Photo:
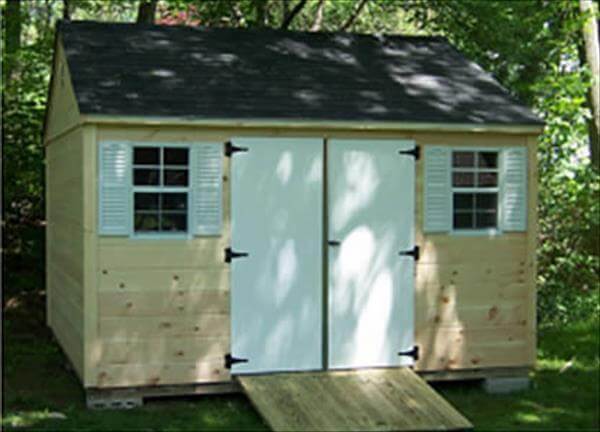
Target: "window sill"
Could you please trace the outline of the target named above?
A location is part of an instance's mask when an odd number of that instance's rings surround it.
[[[135,240],[188,240],[192,239],[192,235],[188,233],[172,234],[163,234],[157,233],[155,234],[149,233],[145,234],[133,234],[129,236],[130,239]]]
[[[455,236],[478,237],[497,237],[504,233],[498,228],[493,229],[488,229],[466,230],[453,230],[448,234]]]

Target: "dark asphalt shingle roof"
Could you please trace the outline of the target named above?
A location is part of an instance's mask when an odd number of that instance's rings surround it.
[[[265,30],[177,27],[89,22],[63,22],[60,28],[76,95],[81,113],[133,116],[169,116],[212,119],[335,120],[499,124],[541,124],[540,120],[526,107],[514,100],[497,81],[463,56],[444,39],[436,37],[375,36],[340,33],[308,33]]]

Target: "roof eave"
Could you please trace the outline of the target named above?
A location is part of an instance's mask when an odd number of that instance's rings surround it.
[[[360,131],[379,130],[450,132],[462,132],[485,133],[493,132],[519,134],[540,134],[543,130],[544,124],[505,124],[445,123],[413,122],[367,121],[310,120],[294,119],[204,119],[185,117],[163,117],[129,116],[94,114],[81,115],[81,124],[87,124],[157,126],[163,125],[172,126],[198,126],[214,128],[252,128],[307,129],[354,130]]]

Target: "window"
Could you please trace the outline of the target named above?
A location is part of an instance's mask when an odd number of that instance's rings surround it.
[[[452,154],[452,185],[453,207],[453,229],[458,230],[470,230],[493,229],[498,227],[499,156],[497,151],[461,151],[454,150]]]
[[[133,191],[134,221],[133,225],[135,234],[152,233],[187,233],[189,224],[188,218],[189,186],[189,148],[183,147],[135,146],[133,150]]]

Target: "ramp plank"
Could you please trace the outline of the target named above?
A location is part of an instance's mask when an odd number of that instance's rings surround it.
[[[462,430],[472,428],[472,424],[409,368],[391,368],[344,371],[328,371],[293,373],[279,373],[264,375],[245,375],[236,377],[249,398],[274,431],[303,431],[307,430],[340,431],[352,430],[381,431]]]

